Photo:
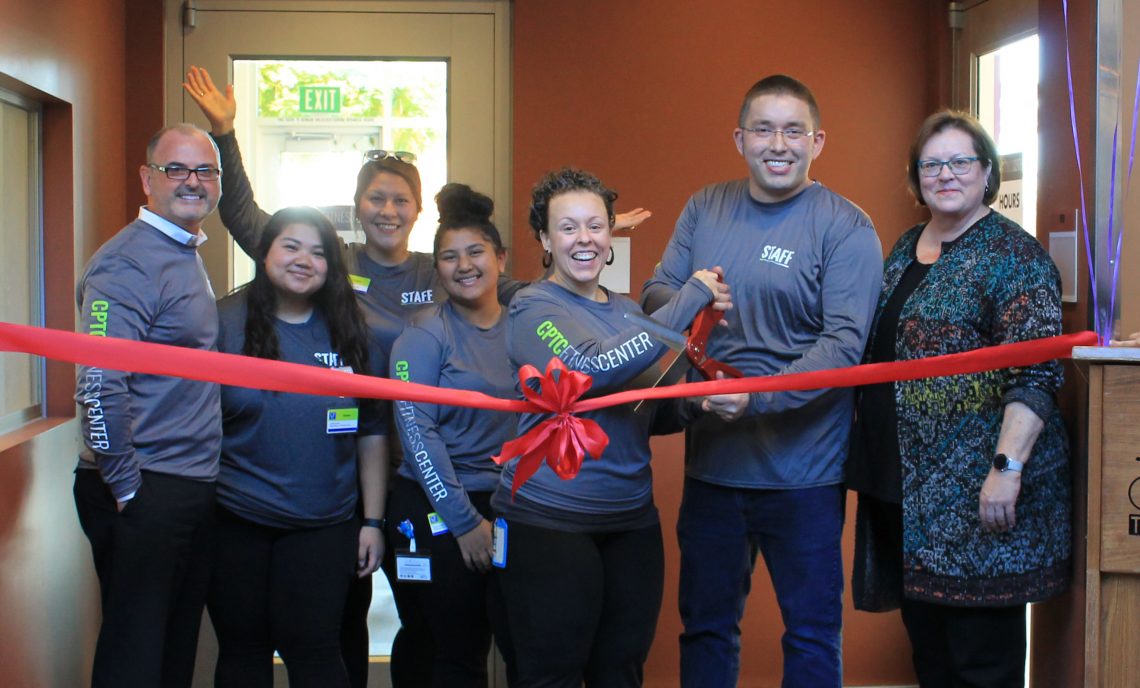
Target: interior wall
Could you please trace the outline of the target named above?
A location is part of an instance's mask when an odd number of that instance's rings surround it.
[[[1134,1],[1122,0],[1123,24],[1121,28],[1121,42],[1124,54],[1120,72],[1121,122],[1123,160],[1140,148],[1132,134],[1137,125],[1133,120],[1132,104],[1135,99],[1139,75],[1137,71],[1140,66],[1140,9]],[[1124,207],[1121,219],[1116,229],[1125,231],[1126,235],[1121,248],[1121,266],[1136,266],[1140,261],[1140,230],[1134,229],[1140,225],[1140,202],[1137,195],[1140,191],[1140,180],[1132,179],[1125,168],[1118,168],[1123,180]],[[1118,299],[1121,305],[1118,327],[1119,337],[1140,331],[1140,270],[1121,269]]]
[[[906,194],[903,174],[907,145],[922,117],[948,101],[947,68],[934,54],[946,49],[942,0],[883,0],[874,4],[807,0],[795,6],[735,0],[708,6],[676,0],[579,1],[527,0],[514,3],[514,235],[518,275],[538,273],[539,251],[527,228],[525,210],[531,184],[546,170],[565,164],[584,165],[622,192],[618,210],[640,205],[654,209],[656,216],[635,232],[632,272],[635,289],[651,273],[687,197],[702,185],[744,174],[730,137],[741,95],[753,81],[771,72],[786,71],[810,84],[820,102],[829,142],[812,175],[862,206],[874,220],[886,251],[903,230],[922,217]],[[49,300],[71,295],[76,270],[99,244],[125,223],[142,201],[134,166],[147,137],[163,123],[160,4],[102,0],[0,0],[0,80],[15,80],[58,102],[45,117],[59,134],[45,139],[45,149],[75,174],[64,185],[50,177],[45,221],[72,225],[74,244],[47,246]],[[7,686],[70,686],[86,684],[97,625],[97,593],[87,544],[79,530],[70,493],[77,430],[74,421],[50,422],[19,436],[0,437],[0,656]],[[1071,146],[1060,2],[1041,0],[1042,72],[1041,136],[1054,144],[1042,150],[1041,196],[1069,208],[1079,203]],[[646,685],[676,684],[676,547],[672,533],[681,486],[681,442],[673,437],[655,440],[656,491],[667,541],[667,588],[656,643],[647,666]],[[856,685],[911,682],[905,637],[896,616],[848,611],[845,618],[846,683]],[[777,685],[780,671],[777,614],[765,574],[757,572],[745,623],[744,685]],[[1074,0],[1069,4],[1083,161],[1091,169],[1096,0]],[[1082,637],[1080,588],[1038,611],[1058,630],[1052,647],[1033,655],[1034,672],[1080,686],[1080,658],[1066,655],[1067,637]],[[1088,327],[1084,302],[1065,309],[1066,332]],[[74,311],[70,304],[48,317],[50,326],[72,327]],[[64,417],[70,394],[50,398],[51,413]],[[1038,225],[1048,229],[1052,211],[1042,206]],[[1087,294],[1087,269],[1081,257],[1082,296]],[[1068,388],[1066,396],[1074,407],[1079,396]]]
[[[898,0],[862,3],[809,0],[794,4],[740,0],[696,4],[685,0],[628,0],[624,2],[528,0],[513,5],[514,269],[517,276],[534,276],[540,271],[540,250],[525,221],[531,185],[546,171],[566,164],[588,168],[621,193],[618,210],[644,205],[656,215],[633,233],[632,284],[637,292],[661,255],[684,203],[700,186],[746,174],[731,138],[743,94],[759,77],[786,72],[808,83],[818,99],[827,138],[823,155],[812,165],[812,176],[860,205],[873,218],[886,252],[901,233],[922,218],[904,185],[908,147],[921,120],[939,104],[938,71],[945,68],[932,55],[944,39],[945,1]],[[679,437],[654,440],[655,489],[666,537],[666,591],[656,638],[646,669],[646,685],[676,685],[677,637],[681,627],[676,607],[678,554],[673,533],[682,485],[682,444]],[[853,611],[847,601],[844,635],[845,683],[851,685],[914,683],[904,631],[897,614],[876,615]],[[781,623],[767,576],[759,566],[744,623],[742,686],[779,685]],[[848,578],[852,535],[850,524],[846,532]]]
[[[110,232],[123,226],[124,0],[0,0],[0,82],[44,104],[44,195],[46,320],[49,327],[73,330],[75,270]],[[51,364],[47,373],[49,419],[0,437],[0,617],[0,662],[6,687],[77,686],[88,682],[98,616],[98,594],[88,545],[80,530],[71,494],[72,474],[78,449],[73,401],[74,367]]]
[[[1068,593],[1033,607],[1032,645],[1029,658],[1031,679],[1035,685],[1075,688],[1083,685],[1085,620],[1084,615],[1087,489],[1087,369],[1065,362],[1065,384],[1058,399],[1071,436],[1074,496],[1073,559],[1073,583]],[[1074,229],[1074,210],[1080,207],[1081,182],[1076,163],[1066,61],[1066,26],[1061,3],[1054,0],[1040,0],[1038,21],[1040,40],[1039,136],[1041,152],[1038,180],[1038,236],[1047,242],[1048,233]],[[1095,149],[1096,0],[1070,0],[1068,34],[1071,52],[1076,130],[1084,172],[1085,198],[1089,212],[1088,225],[1093,232]],[[1078,239],[1078,302],[1063,304],[1063,331],[1076,332],[1091,329],[1088,264],[1082,240]]]
[[[126,4],[124,17],[126,33],[130,38],[125,47],[125,68],[124,159],[128,162],[124,167],[124,218],[131,218],[137,215],[139,206],[145,204],[146,198],[142,190],[137,169],[138,163],[144,162],[145,149],[151,135],[165,125],[164,62],[164,3],[156,0],[145,2],[130,2]],[[118,230],[117,226],[103,228],[102,239],[107,239]]]

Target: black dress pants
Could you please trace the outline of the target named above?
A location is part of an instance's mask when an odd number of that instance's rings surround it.
[[[902,617],[912,644],[914,665],[921,688],[1024,688],[1026,656],[1026,608],[1025,604],[1008,607],[953,607],[905,599],[901,606]]]
[[[77,469],[74,493],[81,526],[90,542],[100,585],[103,618],[96,646],[92,679],[93,688],[188,688],[192,682],[199,632],[208,584],[215,484],[147,471],[142,472],[142,485],[120,513],[114,498],[96,470]]]

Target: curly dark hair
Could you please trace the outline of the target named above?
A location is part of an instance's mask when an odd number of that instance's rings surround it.
[[[282,209],[273,215],[262,234],[257,248],[255,278],[244,288],[247,312],[242,353],[248,356],[276,360],[281,358],[276,330],[277,294],[265,268],[265,260],[271,246],[284,229],[293,224],[304,224],[314,227],[319,234],[327,263],[326,282],[311,298],[316,309],[320,311],[328,325],[333,347],[343,361],[355,371],[367,371],[369,333],[351,286],[339,239],[330,221],[317,209],[303,206]]]
[[[608,219],[612,228],[615,220],[613,207],[619,193],[605,186],[598,177],[587,171],[568,167],[556,171],[550,172],[542,177],[533,188],[529,216],[529,223],[534,232],[535,238],[541,240],[540,235],[548,232],[549,206],[552,199],[562,194],[575,191],[583,191],[595,194],[601,198],[605,206]]]
[[[435,197],[439,211],[440,223],[435,235],[433,249],[433,259],[437,258],[442,238],[448,231],[462,229],[474,229],[493,245],[496,253],[501,256],[505,250],[499,231],[490,219],[495,204],[491,198],[472,189],[468,185],[456,183],[447,183]]]
[[[989,165],[990,169],[987,178],[987,187],[982,200],[984,205],[990,205],[997,198],[1001,181],[1001,162],[996,145],[979,121],[971,113],[948,109],[930,115],[920,127],[910,151],[907,169],[907,180],[909,189],[919,204],[925,206],[921,191],[921,186],[917,165],[923,149],[927,142],[936,135],[950,128],[956,129],[966,134],[971,138],[975,152],[981,166]]]
[[[422,211],[423,207],[422,196],[422,186],[418,169],[414,164],[406,162],[393,158],[387,158],[379,160],[370,160],[362,165],[358,173],[356,189],[354,196],[354,206],[359,209],[361,199],[376,176],[382,172],[387,172],[401,177],[409,184],[417,207],[417,211]]]

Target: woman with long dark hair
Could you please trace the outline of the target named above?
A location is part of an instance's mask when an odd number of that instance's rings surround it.
[[[368,575],[378,568],[382,551],[381,533],[375,526],[383,516],[385,492],[385,411],[376,401],[273,392],[224,385],[222,389],[223,443],[217,494],[218,516],[217,541],[208,606],[219,641],[219,658],[215,676],[216,686],[271,686],[274,650],[284,659],[292,686],[348,686],[348,677],[341,658],[339,636],[345,600],[354,574]],[[354,298],[334,228],[318,210],[303,207],[283,209],[271,217],[259,239],[254,281],[219,302],[219,351],[369,375],[379,357],[370,350],[368,330]]]
[[[371,340],[386,361],[393,343],[412,317],[444,298],[437,281],[431,254],[409,251],[408,238],[423,206],[420,174],[414,163],[415,156],[405,152],[370,151],[359,171],[353,196],[355,215],[365,239],[363,243],[345,243],[338,239],[336,245],[350,275],[353,293],[366,319]],[[210,123],[210,134],[219,147],[224,175],[220,217],[237,244],[248,254],[254,255],[270,216],[256,204],[234,132],[237,105],[230,85],[223,94],[214,84],[206,70],[192,67],[184,85]],[[372,578],[364,573],[351,588],[343,621],[341,645],[353,688],[366,688],[369,662],[368,613],[372,598]],[[401,626],[393,642],[393,661],[389,664],[394,688],[417,688],[431,683],[431,639],[422,620],[400,611]],[[393,558],[385,555],[384,568],[393,587],[395,583]],[[399,444],[390,445],[392,465],[400,463]],[[505,280],[501,288],[506,299],[518,287]],[[375,523],[380,533],[383,520]],[[395,430],[389,420],[390,435]]]

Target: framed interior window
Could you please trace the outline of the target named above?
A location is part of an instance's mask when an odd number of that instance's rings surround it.
[[[0,321],[37,326],[44,324],[42,188],[42,110],[39,104],[0,87],[0,209],[0,235],[6,260],[0,275]],[[45,416],[45,375],[43,358],[25,354],[0,353],[0,435]]]

